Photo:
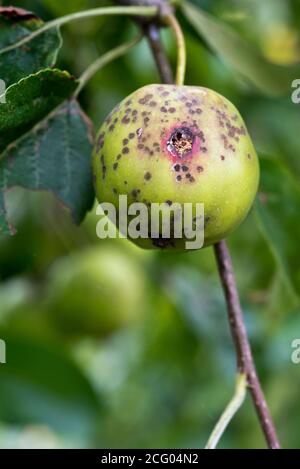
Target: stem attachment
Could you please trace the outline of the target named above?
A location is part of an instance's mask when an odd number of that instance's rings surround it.
[[[246,374],[242,373],[237,374],[235,391],[234,395],[223,412],[219,420],[213,430],[205,447],[205,449],[215,449],[217,445],[225,431],[227,427],[245,400],[247,387],[247,383]]]
[[[172,29],[175,35],[177,43],[177,49],[178,53],[177,64],[176,76],[175,85],[183,85],[184,83],[186,67],[186,49],[184,36],[180,26],[174,14],[169,14],[163,17],[165,23]]]

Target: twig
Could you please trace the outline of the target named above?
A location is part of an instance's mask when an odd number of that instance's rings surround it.
[[[274,449],[279,449],[280,447],[273,421],[263,394],[256,370],[248,338],[244,322],[238,293],[230,254],[225,241],[224,240],[214,245],[214,249],[219,272],[223,287],[227,304],[229,323],[236,351],[238,372],[246,374],[249,388],[258,416],[263,431],[269,448]]]
[[[173,84],[173,77],[172,70],[168,61],[166,55],[164,48],[162,45],[160,37],[160,32],[158,26],[154,23],[149,23],[144,25],[143,29],[146,36],[156,63],[157,68],[160,76],[161,81],[167,84]]]
[[[158,13],[158,8],[154,6],[113,6],[111,7],[102,7],[78,12],[60,17],[46,23],[38,29],[34,31],[17,42],[6,47],[0,50],[0,55],[17,48],[27,43],[41,34],[55,27],[59,27],[70,22],[92,17],[112,15],[123,15],[147,17],[155,17]]]
[[[79,84],[74,95],[76,98],[83,88],[90,79],[101,69],[106,65],[112,61],[120,57],[125,54],[134,46],[141,40],[142,36],[140,35],[130,41],[126,42],[104,54],[93,62],[85,71],[81,76],[79,80]]]
[[[243,403],[245,399],[247,387],[247,381],[245,373],[239,374],[237,375],[235,391],[234,395],[222,414],[219,420],[213,430],[205,447],[205,449],[215,449],[222,436],[228,425],[231,421],[236,413],[239,409]]]

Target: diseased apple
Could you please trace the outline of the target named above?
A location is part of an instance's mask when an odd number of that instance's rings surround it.
[[[204,203],[204,247],[213,244],[224,238],[240,224],[249,211],[256,194],[259,180],[259,165],[257,156],[250,137],[243,121],[235,106],[224,97],[212,90],[201,87],[162,85],[152,84],[137,90],[115,107],[103,124],[99,132],[93,157],[93,165],[96,193],[99,202],[111,202],[118,209],[119,195],[128,195],[128,204],[135,202],[143,202],[148,208],[150,217],[151,204],[156,203],[164,204],[166,209],[171,209],[174,203],[192,203],[194,208],[196,203]],[[178,239],[173,236],[162,238],[159,233],[158,238],[134,239],[135,243],[147,248],[167,248],[181,250],[185,249],[185,237]]]

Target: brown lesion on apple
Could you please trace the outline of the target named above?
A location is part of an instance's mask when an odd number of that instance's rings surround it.
[[[191,153],[193,148],[193,144],[195,139],[195,135],[193,131],[186,127],[182,127],[174,130],[171,134],[167,142],[167,148],[170,153],[174,156],[179,158],[183,158]]]

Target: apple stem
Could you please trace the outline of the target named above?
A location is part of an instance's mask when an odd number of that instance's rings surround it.
[[[171,28],[175,35],[177,43],[177,52],[178,56],[177,63],[176,77],[175,84],[179,86],[184,84],[185,75],[186,67],[186,49],[184,36],[181,27],[174,14],[170,13],[163,17],[164,23]]]
[[[258,417],[263,432],[269,449],[280,449],[280,444],[277,436],[275,427],[266,402],[257,373],[243,317],[239,296],[236,284],[231,257],[225,240],[222,241],[214,245],[214,249],[219,273],[223,288],[227,305],[229,324],[235,348],[237,360],[237,377],[241,375],[245,374],[247,379],[247,383]],[[165,70],[171,69],[158,33],[156,34],[155,43],[155,47],[151,47],[158,68],[163,82],[168,84],[170,76]],[[181,83],[185,68],[185,54],[181,64],[180,73],[178,70],[179,82]],[[179,36],[177,37],[179,43]]]

